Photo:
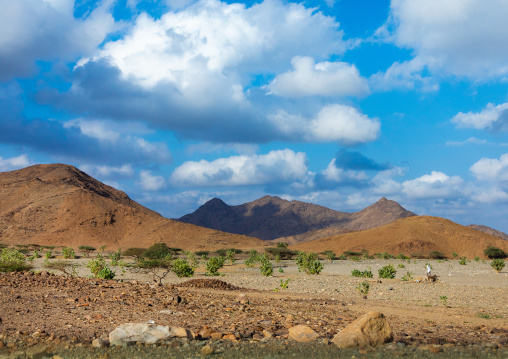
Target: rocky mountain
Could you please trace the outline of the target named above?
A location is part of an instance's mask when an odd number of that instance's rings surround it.
[[[322,252],[326,250],[333,250],[337,255],[349,250],[359,252],[363,249],[368,250],[370,254],[385,252],[395,255],[402,253],[408,256],[415,253],[420,253],[426,255],[432,251],[438,251],[451,258],[453,252],[471,259],[477,256],[484,258],[483,250],[491,245],[508,251],[508,242],[492,235],[481,232],[467,226],[463,226],[443,218],[426,216],[412,216],[407,218],[400,219],[392,223],[362,231],[352,232],[311,241],[294,245],[289,248],[304,251]]]
[[[101,246],[106,244],[108,248],[148,247],[154,243],[163,242],[170,246],[189,249],[250,248],[263,247],[265,243],[256,238],[241,236],[200,227],[165,218],[130,199],[126,194],[100,182],[74,167],[61,164],[34,165],[17,171],[0,173],[0,243],[9,244],[33,244],[77,247],[81,245]]]
[[[496,236],[505,240],[508,240],[508,236],[506,233],[499,231],[487,226],[483,225],[480,225],[472,224],[467,227],[469,227],[477,230],[491,235]]]
[[[236,206],[230,206],[217,198],[212,199],[192,213],[181,217],[180,221],[231,233],[242,234],[259,238],[265,240],[273,240],[281,237],[298,236],[298,242],[314,239],[320,233],[326,235],[330,232],[319,232],[326,229],[342,231],[356,231],[371,228],[393,222],[398,219],[416,215],[406,210],[396,202],[383,198],[374,204],[358,212],[350,213],[337,211],[318,205],[297,201],[288,201],[277,197],[265,196],[257,200]],[[307,237],[306,232],[311,232]]]

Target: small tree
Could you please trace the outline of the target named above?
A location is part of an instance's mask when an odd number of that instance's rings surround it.
[[[66,259],[75,259],[76,257],[75,253],[73,249],[69,247],[64,247],[62,250],[62,254],[65,260]]]
[[[265,256],[261,256],[260,260],[261,264],[260,269],[260,273],[264,276],[269,276],[273,275],[273,266],[270,261],[267,255],[263,255]]]
[[[333,251],[329,250],[324,251],[323,253],[325,256],[327,260],[332,261],[334,258],[335,260],[336,255]]]
[[[234,249],[231,249],[227,251],[226,256],[226,260],[229,261],[230,265],[232,265],[236,262],[235,253],[236,253]]]
[[[304,271],[308,274],[318,274],[322,271],[323,267],[322,263],[318,259],[318,255],[313,252],[308,253],[304,252],[299,252],[296,261],[299,271]]]
[[[90,253],[96,250],[96,248],[91,246],[85,245],[81,245],[83,246],[79,246],[79,250],[85,253],[85,257],[87,257],[91,254]]]
[[[394,268],[392,264],[388,264],[390,265],[385,266],[378,270],[378,271],[379,278],[384,278],[391,279],[395,278],[397,272],[395,268]]]
[[[60,260],[50,261],[47,259],[45,259],[43,266],[45,269],[52,270],[56,270],[60,271],[66,275],[66,276],[71,277],[77,276],[77,272],[78,264],[68,261]]]
[[[484,250],[484,254],[490,259],[503,259],[507,257],[507,253],[502,250],[502,249],[496,247],[490,246]]]
[[[194,274],[194,270],[187,260],[185,259],[175,259],[172,264],[173,270],[174,273],[179,277],[192,277]]]
[[[151,259],[160,259],[164,258],[168,255],[172,255],[174,253],[171,248],[167,247],[168,246],[164,243],[157,243],[148,248],[143,254],[144,257]]]
[[[221,274],[218,271],[224,266],[225,261],[225,257],[212,257],[207,261],[206,266],[206,271],[205,275],[212,276],[217,276]]]
[[[156,282],[160,285],[162,284],[162,280],[173,270],[173,264],[172,257],[169,253],[166,257],[153,259],[148,259],[142,258],[137,261],[135,266],[130,268],[130,270],[136,273],[140,272],[151,275],[154,282]]]
[[[114,271],[110,269],[105,260],[100,254],[97,254],[97,255],[96,259],[93,259],[89,261],[86,265],[88,267],[95,278],[109,279],[113,279],[115,277],[115,273]]]

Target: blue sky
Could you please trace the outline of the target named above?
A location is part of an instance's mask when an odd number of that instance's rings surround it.
[[[508,21],[507,1],[453,0],[336,0],[295,2],[276,0],[240,3],[211,0],[76,0],[0,0],[0,171],[8,171],[39,163],[70,163],[102,181],[126,192],[132,199],[173,219],[190,212],[215,196],[233,205],[251,201],[267,194],[324,205],[337,210],[357,211],[384,196],[419,214],[441,216],[466,225],[474,222],[508,232]]]

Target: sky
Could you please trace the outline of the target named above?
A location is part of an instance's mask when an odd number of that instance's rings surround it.
[[[215,196],[234,206],[267,195],[313,203],[348,212],[358,211],[385,196],[417,214],[444,217],[464,225],[483,224],[508,233],[508,3],[504,0],[317,0],[297,2],[278,0],[231,2],[211,0],[0,0],[0,172],[9,171],[40,163],[63,163],[73,165],[99,180],[127,193],[131,198],[171,219],[190,213]]]

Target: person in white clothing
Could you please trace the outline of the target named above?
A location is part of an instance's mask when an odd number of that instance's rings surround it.
[[[431,276],[431,268],[429,264],[426,265],[427,271],[427,277]]]

